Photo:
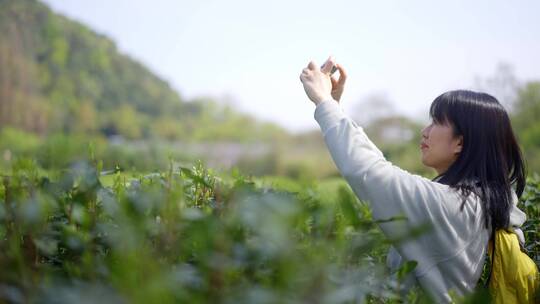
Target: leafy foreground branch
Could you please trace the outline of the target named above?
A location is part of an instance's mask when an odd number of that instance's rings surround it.
[[[369,208],[358,201],[348,188],[341,188],[338,194],[339,202],[326,202],[321,200],[315,188],[307,188],[299,194],[256,186],[252,180],[237,173],[222,179],[200,164],[190,168],[172,168],[166,172],[142,176],[129,180],[118,173],[105,172],[87,163],[78,163],[63,173],[45,175],[39,172],[32,160],[20,160],[14,165],[11,173],[3,177],[0,194],[0,301],[19,303],[36,302],[53,303],[165,303],[170,302],[217,303],[428,303],[425,295],[418,287],[406,292],[400,292],[403,279],[415,268],[414,260],[408,263],[395,274],[388,273],[384,262],[389,243],[371,219]],[[528,212],[536,212],[536,222],[529,221],[527,237],[534,241],[527,247],[538,255],[538,233],[530,232],[538,226],[538,183],[529,185]],[[101,174],[115,174],[113,186],[105,187],[100,181]],[[486,294],[482,290],[466,301],[487,302]]]

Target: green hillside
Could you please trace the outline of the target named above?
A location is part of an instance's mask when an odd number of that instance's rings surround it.
[[[56,132],[113,135],[121,135],[128,139],[157,137],[171,139],[221,139],[248,140],[256,138],[269,138],[276,134],[285,134],[284,130],[272,124],[258,122],[251,117],[220,105],[213,100],[203,99],[187,102],[164,81],[155,75],[140,63],[126,55],[119,53],[113,41],[81,24],[51,11],[46,5],[34,0],[1,0],[0,5],[0,118],[0,126],[9,126],[40,134],[48,134]]]

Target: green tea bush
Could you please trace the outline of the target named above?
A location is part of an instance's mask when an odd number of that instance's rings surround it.
[[[401,290],[401,281],[416,266],[413,260],[392,275],[384,265],[385,255],[390,243],[381,233],[366,204],[359,202],[348,187],[339,188],[336,202],[322,199],[315,189],[310,187],[294,192],[260,186],[235,170],[225,179],[199,163],[191,168],[170,166],[168,171],[128,178],[118,172],[101,170],[101,163],[77,162],[67,170],[46,175],[39,171],[34,160],[20,159],[13,163],[11,172],[3,176],[0,192],[0,299],[7,302],[20,303],[34,302],[53,303],[94,302],[107,303],[376,303],[428,302],[426,295],[418,288],[407,291]],[[527,188],[527,211],[538,219],[539,181],[532,181]],[[530,219],[526,230],[530,250],[535,253],[538,262],[538,220]],[[105,187],[99,179],[106,174],[115,174],[113,185]],[[483,301],[481,292],[469,298]]]
[[[527,252],[540,268],[540,193],[540,177],[535,173],[533,177],[529,178],[523,195],[518,206],[527,213],[527,219],[522,228],[525,236],[526,242],[525,248]]]

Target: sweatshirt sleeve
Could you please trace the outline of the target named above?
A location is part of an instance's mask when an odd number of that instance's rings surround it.
[[[314,117],[320,126],[325,142],[333,160],[341,174],[346,180],[360,200],[367,202],[371,206],[373,219],[377,220],[388,219],[395,216],[406,216],[407,220],[404,224],[397,221],[383,223],[379,226],[388,237],[398,237],[411,227],[436,221],[444,214],[444,192],[441,187],[446,186],[401,169],[385,159],[382,153],[367,136],[363,129],[347,116],[335,100],[328,100],[318,104],[315,110]]]

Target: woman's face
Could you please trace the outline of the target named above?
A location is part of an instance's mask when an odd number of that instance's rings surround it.
[[[457,158],[462,148],[462,135],[455,139],[453,136],[453,132],[452,127],[448,124],[444,124],[436,123],[432,121],[430,125],[426,126],[422,131],[422,140],[420,144],[420,147],[422,155],[422,163],[427,166],[435,169],[438,174],[444,173]]]

